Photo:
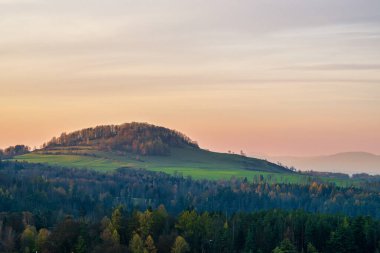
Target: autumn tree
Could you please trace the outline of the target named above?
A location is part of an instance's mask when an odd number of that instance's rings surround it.
[[[190,251],[190,248],[188,244],[184,238],[180,236],[177,236],[171,250],[171,253],[185,253]]]
[[[149,235],[148,236],[145,242],[145,248],[147,252],[148,253],[156,253],[157,251],[156,247],[155,246],[153,238]]]
[[[45,229],[46,228],[41,228],[38,233],[36,241],[36,248],[38,252],[41,252],[42,250],[46,245],[48,238],[50,234],[49,230]]]
[[[144,240],[149,234],[151,234],[153,223],[153,216],[151,211],[149,210],[144,211],[146,212],[138,212],[138,216],[139,226],[138,231]]]
[[[144,253],[144,245],[143,241],[140,236],[136,233],[135,233],[132,238],[129,244],[129,248],[132,253]]]
[[[193,210],[191,211],[184,211],[179,217],[177,222],[176,227],[179,231],[181,231],[186,238],[192,238],[196,233],[198,225],[198,214],[196,213],[197,212]]]
[[[21,235],[20,241],[22,250],[26,253],[33,252],[35,249],[36,244],[36,240],[37,232],[35,227],[33,226],[27,226],[24,230]]]
[[[110,219],[108,217],[104,217],[101,222],[103,229],[101,235],[102,240],[106,243],[113,244],[119,244],[120,242],[120,236],[117,230]]]
[[[153,236],[158,239],[158,235],[162,233],[166,228],[166,223],[168,219],[169,215],[164,205],[161,204],[157,209],[152,212],[152,219],[153,219],[151,231]]]

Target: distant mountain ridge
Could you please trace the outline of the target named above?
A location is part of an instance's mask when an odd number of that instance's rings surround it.
[[[49,149],[58,147],[81,146],[90,146],[100,150],[111,151],[123,151],[143,155],[168,155],[170,152],[170,148],[186,147],[199,148],[198,144],[185,135],[177,131],[166,128],[153,125],[146,123],[141,123],[133,122],[120,125],[105,125],[92,128],[88,128],[66,134],[67,133],[63,133],[58,137],[52,138],[48,143],[44,144],[44,149]]]
[[[289,166],[293,166],[298,169],[305,170],[326,171],[341,172],[351,174],[355,173],[359,173],[380,174],[380,156],[371,153],[365,152],[343,152],[335,154],[323,156],[307,157],[282,156],[272,157],[267,157],[267,159],[273,162],[279,162],[285,165]]]

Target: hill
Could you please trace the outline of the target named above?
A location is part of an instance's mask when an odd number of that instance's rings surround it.
[[[44,149],[47,150],[58,147],[89,146],[98,150],[111,151],[120,151],[143,155],[166,155],[170,154],[170,148],[181,147],[188,147],[199,148],[198,145],[185,135],[177,131],[145,123],[140,123],[134,122],[120,125],[114,125],[98,126],[94,128],[90,128],[84,129],[67,134],[63,132],[59,138],[55,137],[46,144],[44,144]]]
[[[380,174],[380,156],[369,153],[363,152],[347,152],[331,155],[326,156],[304,157],[268,157],[268,160],[275,162],[280,162],[283,164],[296,167],[298,169],[305,170],[328,171],[340,172],[353,174],[356,173],[362,173],[364,172],[372,174]]]
[[[85,168],[108,171],[122,167],[137,168],[142,168],[153,171],[160,171],[172,174],[178,173],[200,179],[228,179],[232,177],[246,177],[250,178],[261,175],[266,175],[274,179],[289,181],[294,181],[297,174],[288,169],[268,161],[234,154],[219,153],[201,149],[198,144],[180,132],[144,123],[129,123],[121,125],[99,126],[77,131],[55,137],[45,144],[43,148],[21,156],[15,156],[15,160],[37,163],[45,163],[67,167]]]

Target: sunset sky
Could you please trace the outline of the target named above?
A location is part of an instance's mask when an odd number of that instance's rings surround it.
[[[0,148],[16,144],[39,145],[60,133],[103,124],[117,124],[134,121],[147,122],[176,129],[188,135],[203,147],[218,151],[244,151],[253,155],[318,155],[349,151],[363,151],[380,154],[380,0],[245,0],[170,0],[109,0],[0,0]]]

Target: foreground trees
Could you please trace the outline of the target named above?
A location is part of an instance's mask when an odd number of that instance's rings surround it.
[[[273,210],[251,213],[240,213],[227,217],[220,213],[200,213],[193,211],[185,211],[177,217],[168,215],[164,222],[169,225],[160,231],[149,231],[148,235],[142,235],[146,225],[135,220],[145,213],[140,211],[122,212],[119,221],[120,226],[118,232],[112,223],[112,218],[105,217],[100,221],[91,222],[67,217],[59,223],[50,231],[45,228],[39,228],[32,225],[21,225],[16,223],[11,225],[4,221],[13,219],[14,214],[8,214],[4,216],[1,224],[7,224],[1,231],[0,252],[33,252],[58,253],[75,252],[79,253],[92,252],[173,253],[208,252],[240,252],[244,253],[255,252],[288,253],[362,253],[377,253],[380,248],[380,222],[367,217],[361,217],[351,218],[339,215],[330,215],[312,214],[301,211],[288,211]],[[152,217],[152,225],[161,220]],[[184,224],[193,221],[189,217],[194,218],[196,222],[188,225]],[[13,231],[13,239],[8,237],[9,231]],[[146,212],[154,213],[158,210],[147,210]],[[116,211],[121,207],[116,207],[110,216]]]
[[[122,169],[109,174],[92,171],[67,169],[4,161],[0,166],[0,252],[50,252],[59,253],[74,252],[117,253],[131,252],[154,253],[183,252],[229,252],[256,253],[263,252],[343,253],[347,252],[358,253],[364,252],[378,253],[380,246],[380,226],[379,219],[380,191],[376,182],[370,183],[363,187],[339,187],[314,181],[304,185],[286,184],[269,184],[263,180],[251,182],[246,179],[233,179],[229,181],[198,181],[186,178],[141,170]],[[296,211],[301,207],[308,211]]]

